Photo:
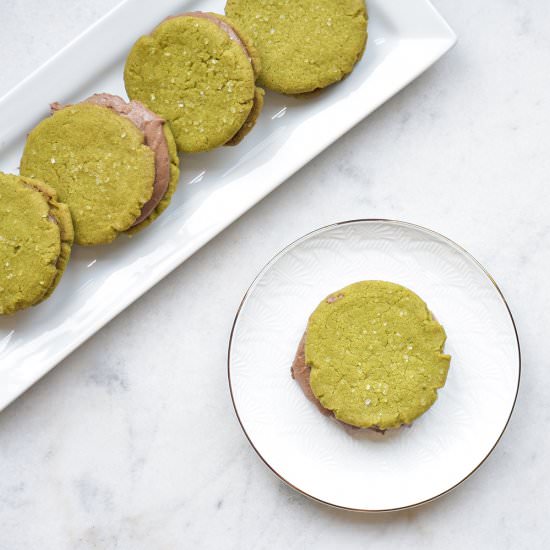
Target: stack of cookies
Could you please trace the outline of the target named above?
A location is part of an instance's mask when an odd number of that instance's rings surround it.
[[[20,165],[20,176],[0,174],[0,316],[38,304],[51,295],[66,268],[73,243],[88,246],[111,243],[120,233],[133,234],[150,225],[168,206],[179,182],[179,153],[203,152],[240,143],[253,128],[262,111],[265,88],[284,94],[307,94],[340,81],[351,72],[365,50],[367,38],[367,13],[364,0],[227,0],[226,15],[193,11],[170,17],[134,44],[125,63],[124,80],[129,101],[103,92],[72,105],[51,104],[52,114],[30,132]]]
[[[306,331],[299,345],[292,368],[292,375],[308,399],[314,403],[322,414],[335,417],[339,422],[348,426],[382,432],[411,424],[434,404],[437,398],[437,391],[445,385],[451,359],[444,351],[446,336],[444,329],[421,298],[406,287],[386,281],[360,281],[331,294],[320,303],[308,320]]]

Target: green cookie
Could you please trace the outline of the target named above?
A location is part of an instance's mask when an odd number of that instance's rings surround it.
[[[445,331],[428,309],[426,304],[413,292],[399,285],[378,281],[367,281],[351,285],[331,295],[320,304],[310,318],[307,329],[305,347],[305,362],[311,368],[310,379],[311,390],[324,408],[333,412],[336,418],[352,426],[384,430],[410,423],[430,408],[437,398],[437,390],[445,385],[451,357],[443,353],[446,336]]]
[[[179,150],[186,152],[206,151],[242,139],[251,128],[261,106],[257,99],[255,67],[259,69],[259,59],[251,43],[223,16],[199,12],[192,12],[164,20],[150,35],[141,37],[134,45],[126,62],[124,77],[127,92],[130,98],[140,101],[169,122]]]
[[[238,145],[252,129],[255,125],[263,109],[265,92],[262,88],[256,88],[254,106],[241,130],[229,141],[224,145],[231,146]]]
[[[7,314],[35,305],[49,297],[59,282],[69,260],[74,235],[71,217],[67,206],[57,201],[55,191],[42,183],[28,178],[0,173],[0,315]]]
[[[301,94],[324,88],[341,80],[350,73],[363,54],[366,46],[368,17],[365,0],[227,0],[225,13],[251,37],[259,52],[263,64],[258,83],[279,93],[290,94]]]
[[[144,142],[144,135],[131,121],[105,107],[83,103],[61,109],[40,123],[29,135],[21,162],[21,174],[42,180],[55,189],[60,199],[70,207],[75,229],[76,242],[84,246],[113,242],[119,233],[129,230],[140,215],[142,207],[152,196],[155,177],[155,154]]]

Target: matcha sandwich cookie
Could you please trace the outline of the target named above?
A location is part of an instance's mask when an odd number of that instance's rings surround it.
[[[207,151],[223,145],[234,145],[240,142],[253,127],[262,109],[264,91],[256,87],[255,82],[260,69],[259,57],[253,45],[232,22],[223,16],[211,13],[191,12],[168,18],[156,27],[151,34],[140,38],[133,47],[126,61],[124,79],[128,96],[143,103],[170,123],[179,150],[185,152]]]
[[[69,260],[74,236],[70,212],[66,205],[58,202],[55,191],[41,182],[23,177],[0,173],[0,315],[10,314],[42,302],[51,295],[59,282]]]
[[[368,17],[365,0],[227,0],[225,13],[242,28],[254,42],[262,60],[262,68],[258,82],[262,86],[284,94],[301,94],[324,88],[341,80],[350,73],[363,54],[366,46]]]
[[[451,357],[443,353],[446,337],[445,332],[421,298],[403,286],[383,281],[366,281],[353,284],[329,296],[318,306],[309,319],[305,336],[300,344],[291,372],[308,398],[314,402],[324,414],[331,414],[343,423],[360,428],[368,428],[382,431],[410,424],[431,407],[437,398],[437,390],[445,385]]]
[[[94,245],[112,242],[121,232],[134,233],[150,223],[168,206],[179,179],[179,163],[174,138],[164,120],[138,102],[132,101],[127,103],[119,97],[107,94],[97,94],[81,103],[67,106],[52,104],[53,115],[40,123],[29,135],[21,162],[21,175],[41,179],[56,190],[60,200],[68,204],[73,218],[76,243],[83,245]]]

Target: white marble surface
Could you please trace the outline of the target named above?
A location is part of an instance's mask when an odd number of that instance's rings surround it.
[[[550,79],[550,4],[544,0],[435,1],[460,36],[459,45],[444,60],[309,165],[100,332],[0,416],[0,550],[122,549],[126,550],[192,548],[218,549],[447,548],[536,549],[546,547],[550,532],[546,511],[550,504],[548,424],[550,420],[550,361],[544,344],[550,331],[547,280],[550,263],[549,175]],[[501,286],[515,315],[523,347],[523,380],[515,414],[500,445],[479,471],[453,493],[418,510],[368,517],[331,510],[311,502],[284,486],[264,467],[242,435],[231,406],[226,381],[227,344],[234,313],[247,286],[262,265],[285,244],[312,229],[331,222],[360,217],[387,217],[410,221],[438,230],[468,248],[489,270]],[[112,0],[2,0],[0,7],[0,96],[116,3]]]

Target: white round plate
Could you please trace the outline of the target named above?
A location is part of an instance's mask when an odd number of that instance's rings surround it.
[[[244,432],[261,458],[281,479],[306,496],[337,507],[362,511],[388,511],[414,506],[441,496],[470,476],[490,454],[506,428],[516,400],[520,376],[520,350],[514,323],[505,301],[494,281],[474,258],[448,239],[427,229],[401,222],[380,220],[358,220],[325,227],[303,237],[283,250],[261,271],[244,298],[234,323],[229,352],[229,381],[234,406]],[[446,352],[452,355],[449,377],[434,406],[411,426],[382,435],[367,431],[346,429],[332,418],[323,417],[305,397],[289,371],[310,314],[325,296],[351,283],[363,280],[387,280],[406,286],[422,297],[447,331]]]

